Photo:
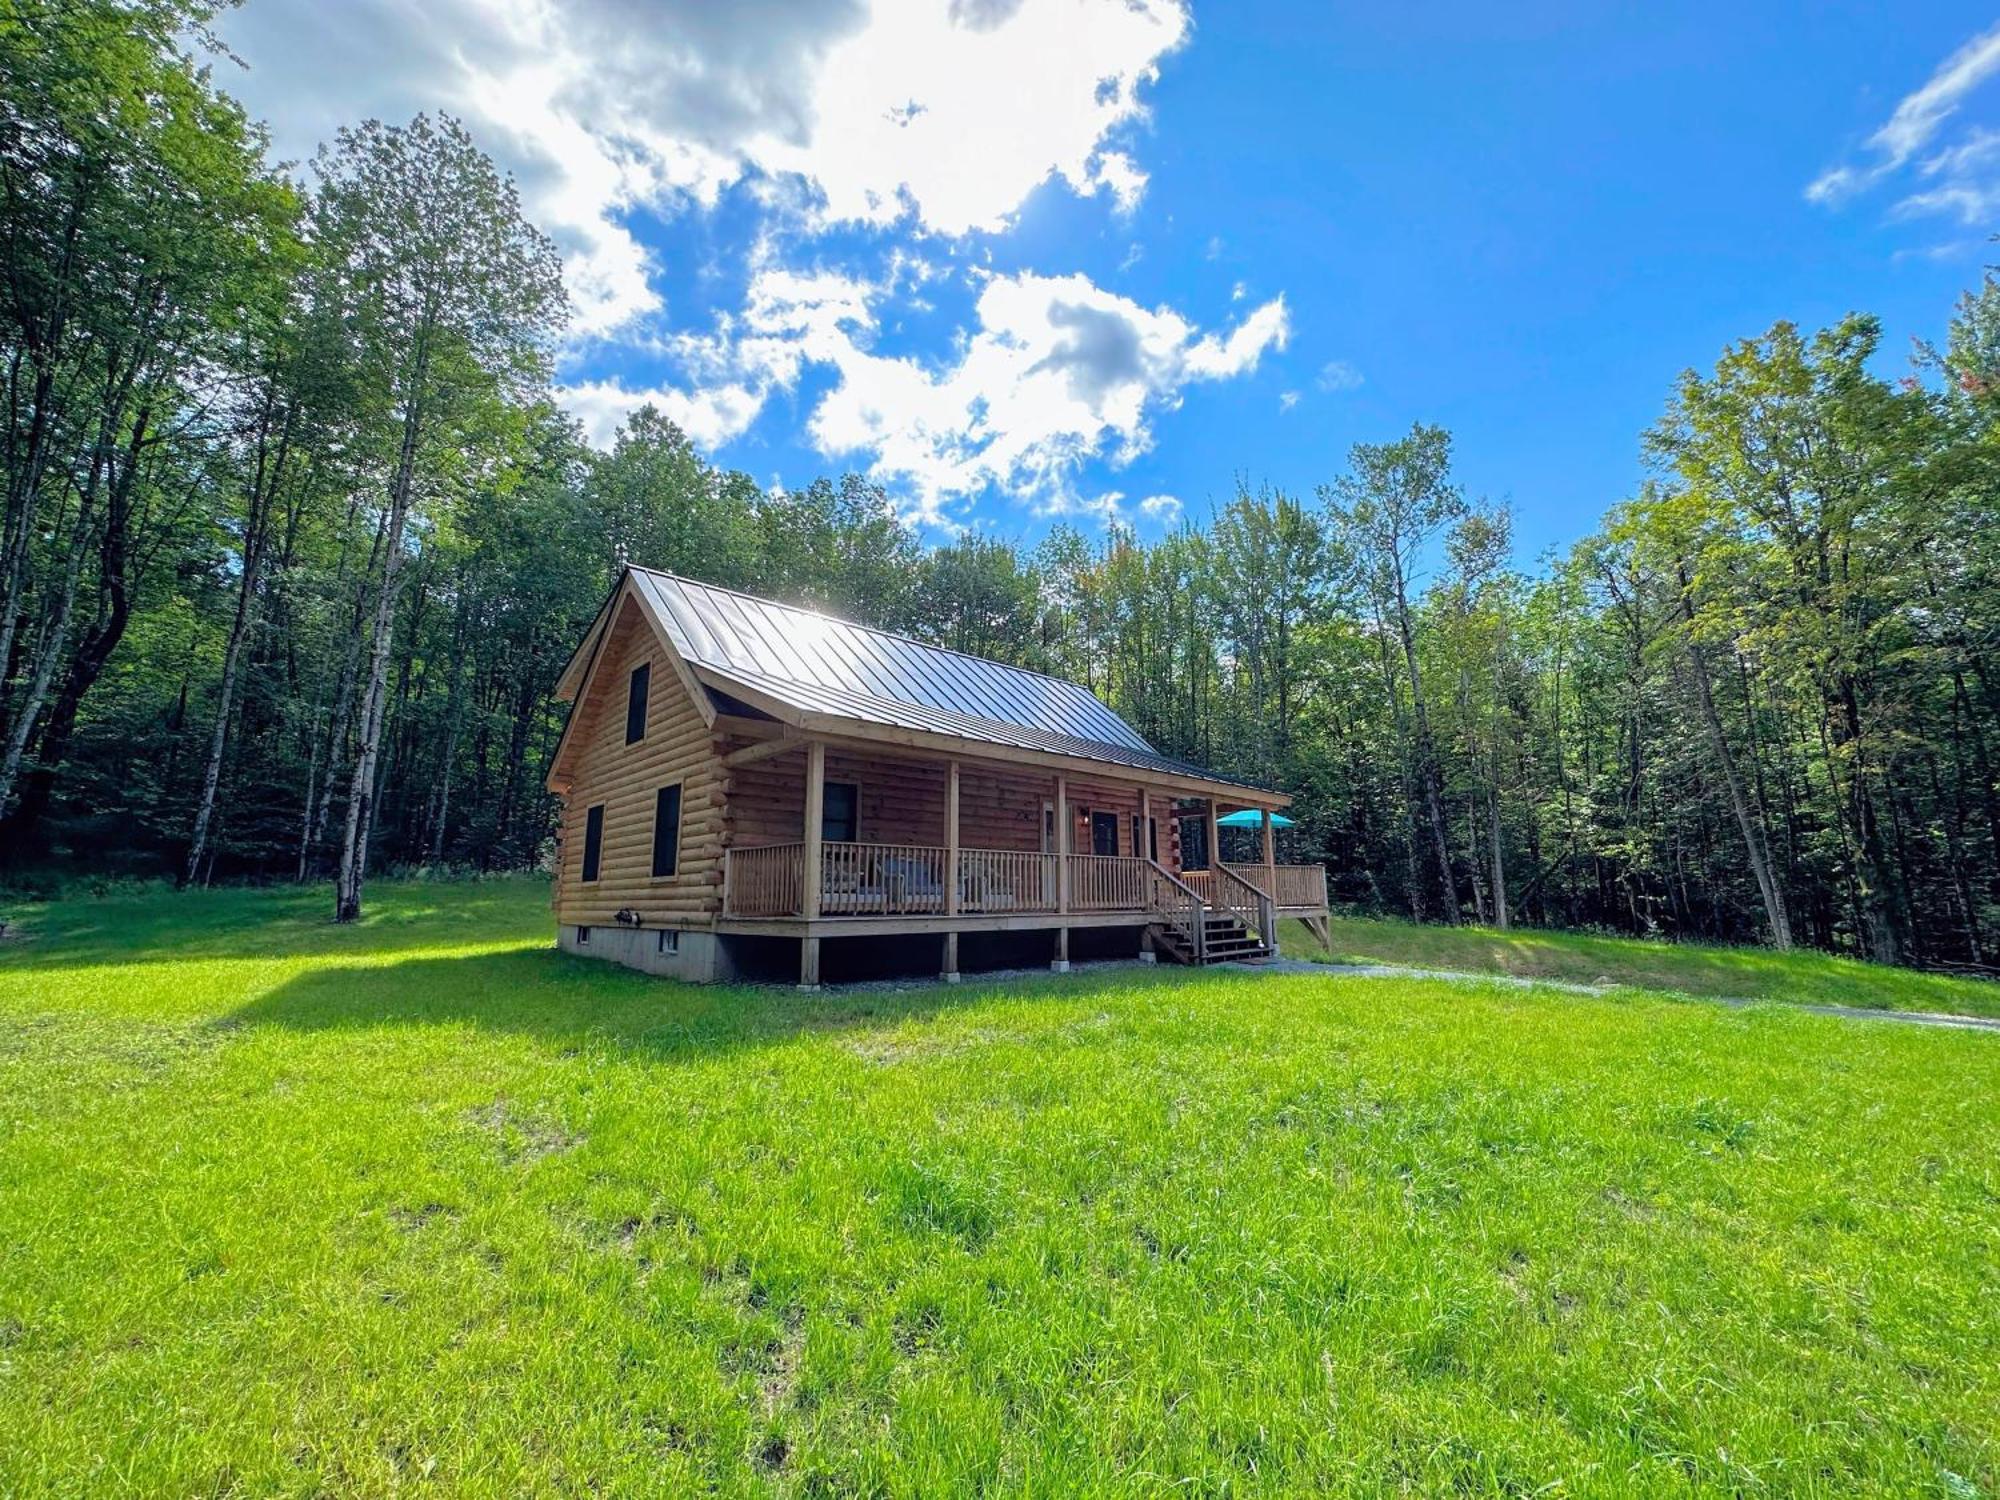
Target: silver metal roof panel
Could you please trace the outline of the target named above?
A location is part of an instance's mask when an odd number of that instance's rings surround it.
[[[630,572],[686,660],[808,711],[1175,774],[1252,786],[1158,754],[1143,738],[1092,694],[1076,684],[835,618],[636,566]]]

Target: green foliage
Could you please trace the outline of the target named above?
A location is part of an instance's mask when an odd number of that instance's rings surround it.
[[[348,813],[370,795],[364,851],[375,868],[527,868],[546,856],[554,806],[541,784],[567,709],[549,691],[625,560],[794,601],[1086,683],[1164,752],[1295,792],[1299,822],[1286,856],[1326,862],[1337,903],[1364,912],[1811,947],[1925,967],[2000,968],[2000,530],[2000,284],[1989,278],[1959,303],[1946,345],[1888,379],[1875,321],[1856,315],[1816,334],[1782,323],[1679,380],[1644,447],[1657,476],[1574,548],[1517,571],[1506,510],[1464,493],[1440,426],[1362,445],[1310,499],[1240,478],[1217,506],[1158,539],[1058,525],[1033,547],[977,531],[928,549],[899,518],[897,497],[853,474],[777,491],[711,462],[657,409],[633,412],[607,453],[588,449],[545,386],[564,303],[558,265],[507,181],[454,121],[370,122],[335,135],[305,192],[270,168],[261,135],[204,72],[202,5],[38,0],[0,13],[0,244],[5,246],[5,527],[0,529],[0,855],[13,866],[299,879],[329,867]]]
[[[122,894],[15,914],[30,934],[0,942],[0,1489],[10,1494],[212,1492],[1142,1494],[1985,1494],[2000,1486],[2000,1310],[1991,1294],[2000,1058],[1993,1036],[1660,1000],[1303,975],[1123,969],[1056,980],[828,995],[681,986],[552,952],[541,882],[382,883],[358,927],[328,924],[325,889]]]

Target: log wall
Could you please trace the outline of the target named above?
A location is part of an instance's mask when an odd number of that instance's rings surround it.
[[[611,631],[570,734],[570,789],[565,798],[554,906],[558,923],[609,927],[620,908],[637,909],[652,926],[666,919],[703,917],[719,911],[725,829],[723,785],[713,740],[666,652],[629,598]],[[674,876],[655,879],[651,874],[656,793],[677,780],[683,785],[678,867]],[[646,737],[630,746],[624,743],[629,672],[642,662],[651,662]],[[585,885],[581,880],[586,810],[601,803],[605,809],[599,880]]]
[[[941,762],[829,749],[826,759],[826,780],[858,784],[859,842],[943,846],[947,840],[945,813],[947,767]],[[1038,770],[1015,770],[988,762],[963,760],[960,777],[960,843],[963,848],[1039,851],[1043,804],[1054,800],[1055,775]],[[724,838],[731,844],[744,847],[803,838],[805,758],[803,749],[756,762],[727,773]],[[1138,787],[1100,779],[1073,779],[1068,787],[1075,852],[1091,852],[1088,814],[1094,810],[1114,812],[1119,820],[1119,854],[1135,855],[1132,820],[1140,808]],[[1170,870],[1179,870],[1179,827],[1172,815],[1174,796],[1158,790],[1152,794],[1152,812],[1159,829],[1161,862]],[[750,742],[728,742],[725,752]]]

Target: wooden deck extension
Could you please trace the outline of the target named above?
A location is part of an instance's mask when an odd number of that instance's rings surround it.
[[[1046,930],[1054,935],[1053,969],[1067,970],[1070,929],[1120,927],[1146,929],[1145,950],[1185,964],[1260,957],[1276,952],[1278,917],[1297,915],[1325,939],[1326,881],[1323,866],[1277,864],[1271,822],[1264,822],[1261,863],[1219,865],[1182,874],[1178,831],[1155,818],[1156,792],[1186,802],[1189,789],[1164,776],[1125,777],[1109,767],[1085,769],[1077,781],[1061,768],[1046,777],[984,757],[937,757],[900,744],[854,745],[836,738],[763,733],[722,757],[732,776],[757,775],[756,813],[739,812],[734,828],[789,823],[803,837],[730,840],[723,851],[713,932],[798,939],[801,987],[818,987],[821,941],[840,937],[933,934],[942,939],[941,974],[956,980],[961,933]],[[835,761],[857,817],[865,802],[869,826],[895,827],[902,839],[832,839],[824,834],[829,765]],[[1210,850],[1218,847],[1220,803],[1211,783],[1201,787]],[[1011,848],[964,842],[968,830],[1027,839]],[[1075,852],[1075,843],[1101,833],[1117,852]],[[925,822],[943,835],[942,843],[909,838]],[[796,804],[785,805],[786,784],[798,788]],[[804,775],[782,768],[795,755]],[[737,795],[751,783],[731,782]]]
[[[1228,865],[1178,876],[1151,858],[819,840],[816,881],[809,879],[808,841],[797,840],[727,851],[720,931],[800,936],[809,940],[866,933],[894,934],[1140,925],[1157,929],[1160,949],[1180,962],[1203,963],[1274,952],[1278,916],[1296,916],[1313,926],[1327,915],[1325,869],[1316,865]],[[810,958],[801,982],[813,983]],[[955,976],[950,952],[945,973]]]

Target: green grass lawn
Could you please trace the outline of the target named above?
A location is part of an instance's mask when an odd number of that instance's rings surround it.
[[[0,945],[0,1494],[1019,1494],[2000,1495],[2000,1037],[1651,999],[1286,973],[1105,970],[1022,984],[826,994],[687,988],[552,953],[542,886],[375,886],[364,926],[330,928],[326,892],[155,894],[14,911],[29,935]]]
[[[1893,968],[1799,949],[1786,954],[1763,948],[1648,941],[1580,933],[1421,925],[1405,921],[1335,917],[1331,922],[1334,960],[1499,974],[1588,984],[1607,983],[1690,994],[2000,1017],[2000,983]],[[1300,923],[1287,921],[1281,927],[1282,949],[1289,956],[1319,960],[1326,952]]]

